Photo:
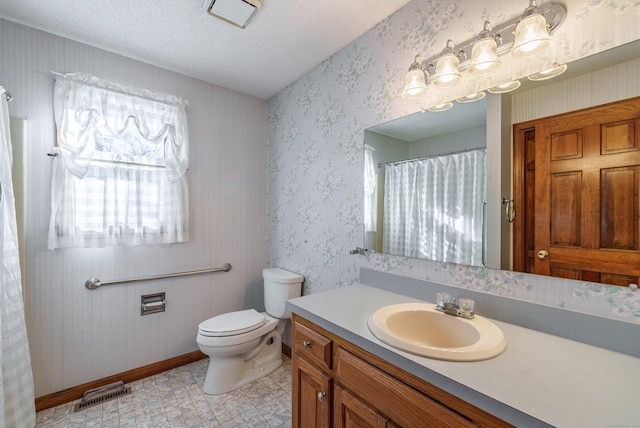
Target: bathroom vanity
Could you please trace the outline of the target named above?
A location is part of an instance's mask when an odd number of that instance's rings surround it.
[[[368,318],[381,307],[393,304],[424,301],[413,297],[362,284],[355,285],[288,300],[294,314],[292,328],[293,402],[293,426],[510,426],[631,426],[640,424],[640,407],[636,404],[640,393],[640,358],[495,320],[506,336],[507,346],[503,353],[491,359],[472,362],[455,362],[427,358],[399,350],[377,339],[367,328]],[[477,312],[482,315],[482,306],[476,306]],[[460,298],[466,290],[459,290]]]
[[[507,423],[410,374],[398,369],[384,360],[362,349],[303,318],[296,315],[293,322],[293,426],[336,427],[363,426],[380,427],[405,426],[442,426],[463,427],[486,426],[512,426]]]

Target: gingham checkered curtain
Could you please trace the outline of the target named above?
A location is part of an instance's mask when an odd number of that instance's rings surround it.
[[[0,86],[0,264],[0,362],[2,369],[0,380],[0,427],[33,427],[35,423],[34,389],[22,296],[20,261],[18,245],[15,203],[11,171],[12,165],[12,153],[9,126],[9,120],[5,90]]]
[[[49,249],[69,247],[99,247],[123,245],[129,246],[183,242],[188,240],[188,192],[186,174],[188,166],[188,140],[185,107],[186,103],[178,98],[124,87],[89,76],[73,74],[56,77],[54,96],[54,109],[58,134],[58,145],[52,171],[52,205],[48,245]]]
[[[482,212],[486,191],[486,150],[482,149],[425,159],[385,165],[385,186],[383,236],[383,252],[393,254],[461,264],[482,265]]]

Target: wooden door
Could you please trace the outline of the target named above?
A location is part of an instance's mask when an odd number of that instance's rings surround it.
[[[292,378],[293,385],[292,392],[293,410],[292,408],[293,423],[293,427],[302,428],[319,428],[331,426],[331,394],[332,380],[329,376],[313,366],[298,356],[294,354],[292,360]]]
[[[514,176],[516,205],[521,215],[515,227],[514,250],[514,270],[566,278],[620,285],[637,284],[640,276],[640,247],[639,236],[640,214],[640,97],[615,103],[521,124],[514,125]]]

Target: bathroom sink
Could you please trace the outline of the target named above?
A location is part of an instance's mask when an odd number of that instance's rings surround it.
[[[375,336],[392,347],[425,357],[451,361],[477,361],[492,358],[500,354],[506,347],[506,339],[501,329],[490,321],[477,315],[470,319],[466,319],[446,314],[435,309],[435,305],[428,303],[402,303],[383,307],[376,311],[368,320],[368,327]]]

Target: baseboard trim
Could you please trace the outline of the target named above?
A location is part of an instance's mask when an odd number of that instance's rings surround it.
[[[76,400],[82,398],[85,391],[107,385],[114,382],[122,381],[126,384],[131,382],[191,363],[208,357],[200,351],[196,351],[182,355],[145,366],[127,371],[90,382],[36,398],[35,403],[36,411],[40,411]]]
[[[204,359],[209,357],[199,351],[189,353],[117,374],[60,391],[36,398],[35,405],[37,412],[76,400],[82,398],[85,391],[103,386],[119,381],[125,382],[125,384],[169,370]],[[282,342],[282,353],[291,359],[291,348]]]

